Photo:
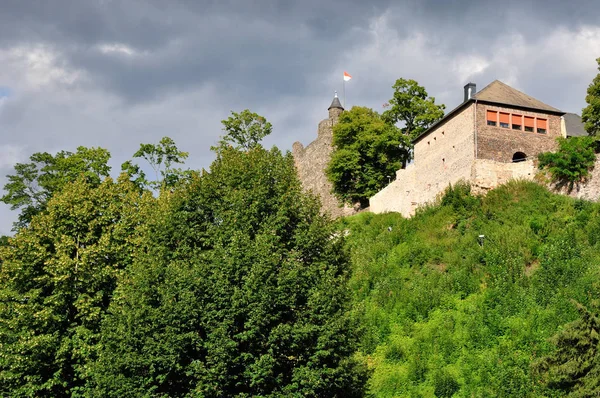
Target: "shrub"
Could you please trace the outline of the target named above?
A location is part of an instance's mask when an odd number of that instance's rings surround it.
[[[589,173],[593,169],[596,158],[594,153],[597,146],[597,139],[594,137],[573,137],[568,139],[562,138],[558,139],[559,148],[557,152],[546,152],[538,155],[540,169],[546,168],[550,173],[554,182],[571,184],[585,180]]]

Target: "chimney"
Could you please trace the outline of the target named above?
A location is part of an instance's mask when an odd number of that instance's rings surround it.
[[[475,95],[476,91],[476,84],[474,83],[469,83],[464,86],[464,102],[465,102],[471,99]]]

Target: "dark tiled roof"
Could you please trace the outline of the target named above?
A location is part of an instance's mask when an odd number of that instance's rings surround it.
[[[495,80],[479,92],[475,94],[474,98],[480,101],[489,102],[506,105],[545,111],[562,113],[561,111],[540,101],[505,84],[498,80]]]
[[[580,116],[574,113],[567,113],[563,115],[567,137],[575,137],[586,136],[589,134],[585,130],[583,123]]]
[[[333,108],[337,108],[343,110],[345,110],[344,109],[341,104],[337,95],[338,94],[336,94],[329,108],[327,109],[329,110]]]
[[[469,104],[476,100],[501,105],[512,106],[545,112],[556,113],[560,115],[565,113],[513,88],[498,80],[496,80],[477,93],[470,99],[464,102],[448,113],[439,121],[413,140],[413,144],[425,136],[433,129],[442,123],[448,120]]]

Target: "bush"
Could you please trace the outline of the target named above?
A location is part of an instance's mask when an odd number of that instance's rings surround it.
[[[573,137],[568,139],[562,138],[558,139],[559,148],[557,152],[546,152],[538,155],[540,169],[546,168],[550,173],[554,182],[572,185],[574,183],[583,181],[589,175],[589,171],[593,169],[596,158],[595,154],[598,140],[594,137]]]

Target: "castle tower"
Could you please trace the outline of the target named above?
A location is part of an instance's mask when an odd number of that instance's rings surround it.
[[[322,204],[323,210],[335,217],[354,214],[355,210],[351,207],[347,206],[340,206],[340,203],[332,193],[333,186],[327,177],[325,171],[327,167],[333,151],[333,126],[338,122],[340,114],[344,111],[336,92],[332,101],[328,109],[329,117],[323,120],[318,124],[317,137],[315,140],[305,147],[299,142],[293,143],[293,155],[298,175],[303,187],[307,191],[311,191],[319,196]]]
[[[336,90],[334,97],[331,104],[328,109],[329,113],[329,118],[332,122],[334,124],[338,122],[339,116],[344,110],[344,109],[340,102]]]

